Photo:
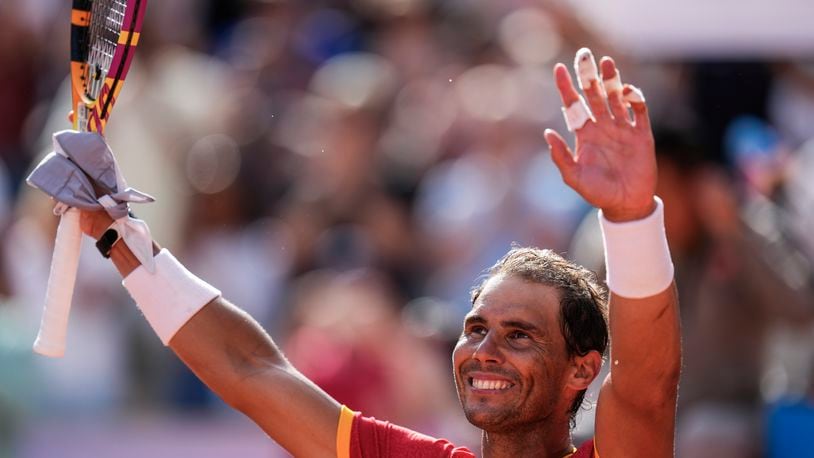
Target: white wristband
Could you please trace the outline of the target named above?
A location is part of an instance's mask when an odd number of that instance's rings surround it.
[[[208,303],[221,295],[220,291],[189,272],[168,250],[163,249],[155,257],[155,272],[151,273],[142,265],[129,274],[122,282],[135,301],[149,323],[160,338],[164,345],[168,345],[170,340],[186,322]]]
[[[665,233],[663,202],[656,196],[657,209],[650,215],[642,219],[628,222],[616,223],[607,220],[600,210],[599,215],[605,249],[605,257],[608,287],[614,294],[629,298],[643,298],[653,296],[667,289],[673,281],[674,270]]]

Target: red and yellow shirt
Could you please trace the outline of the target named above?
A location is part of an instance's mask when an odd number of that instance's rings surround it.
[[[457,447],[445,439],[434,438],[388,422],[378,420],[355,413],[346,407],[342,406],[337,432],[337,458],[384,458],[388,457],[421,458],[475,458],[476,454],[464,447]],[[589,440],[567,457],[574,458],[599,458],[593,444],[593,440]]]

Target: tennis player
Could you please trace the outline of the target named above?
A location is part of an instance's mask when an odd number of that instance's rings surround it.
[[[639,89],[623,83],[612,59],[601,60],[602,79],[589,49],[577,53],[575,68],[582,94],[576,89],[565,65],[557,64],[554,73],[568,127],[577,136],[573,154],[559,133],[547,129],[545,136],[564,181],[599,210],[604,239],[609,299],[592,274],[549,251],[530,248],[514,248],[491,269],[487,279],[474,289],[472,305],[453,355],[453,373],[461,405],[469,421],[482,430],[482,457],[673,457],[677,385],[680,368],[680,332],[672,263],[664,234],[662,202],[655,196],[656,166],[653,141],[644,97]],[[218,290],[191,274],[166,250],[155,245],[155,270],[148,273],[120,238],[105,212],[85,212],[82,216],[83,232],[99,240],[100,251],[111,258],[123,277],[124,284],[159,337],[219,396],[249,417],[292,455],[303,457],[473,457],[473,451],[353,411],[337,402],[292,367],[266,332],[246,313],[223,298]],[[610,371],[597,400],[594,439],[574,445],[570,431],[588,385],[598,376],[608,342]]]

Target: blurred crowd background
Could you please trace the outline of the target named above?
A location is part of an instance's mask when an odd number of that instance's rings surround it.
[[[260,320],[298,368],[349,407],[478,449],[479,436],[459,412],[451,376],[450,353],[469,305],[469,288],[514,243],[552,248],[602,273],[602,249],[594,211],[562,183],[541,135],[545,126],[565,130],[550,70],[556,61],[569,63],[582,45],[617,59],[624,80],[644,88],[656,131],[660,181],[681,301],[684,359],[678,414],[678,457],[814,456],[814,320],[814,35],[808,23],[814,9],[808,0],[725,2],[675,2],[560,0],[175,0],[151,1],[137,56],[106,135],[130,184],[157,197],[157,203],[133,209],[150,224],[155,238],[197,273]],[[58,361],[35,356],[30,349],[38,326],[57,219],[47,198],[24,185],[25,175],[50,148],[51,133],[68,127],[68,0],[1,0],[0,13],[0,457],[286,457],[252,422],[227,409],[159,343],[121,286],[117,274],[86,239],[71,317],[67,355]],[[592,435],[595,392],[588,397],[575,434],[580,439]]]

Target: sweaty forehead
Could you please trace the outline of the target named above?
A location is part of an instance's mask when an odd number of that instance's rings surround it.
[[[472,308],[469,315],[475,314],[487,320],[491,318],[503,320],[508,319],[519,319],[533,322],[539,326],[549,327],[549,325],[558,326],[559,300],[559,293],[555,287],[529,281],[516,276],[497,275],[487,281]]]

